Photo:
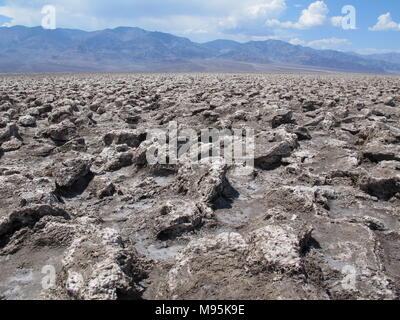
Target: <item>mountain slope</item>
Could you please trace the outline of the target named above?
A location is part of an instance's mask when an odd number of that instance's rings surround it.
[[[377,60],[384,61],[395,64],[400,64],[400,53],[387,53],[383,54],[376,54],[368,55],[367,57],[371,59]]]
[[[262,71],[276,69],[276,65],[285,70],[285,66],[302,67],[311,71],[318,70],[332,70],[354,72],[383,73],[387,71],[400,72],[400,63],[358,56],[330,50],[319,50],[293,45],[279,40],[254,41],[243,43],[227,40],[218,40],[202,44],[195,43],[186,38],[160,32],[151,32],[138,28],[122,27],[91,32],[67,29],[45,30],[40,27],[30,28],[18,26],[9,28],[0,28],[0,73],[80,72],[161,71]]]
[[[333,50],[318,50],[298,45],[294,45],[278,40],[269,40],[265,41],[253,41],[237,46],[227,42],[224,48],[222,45],[225,42],[216,41],[206,44],[206,47],[218,48],[218,57],[229,59],[247,61],[251,60],[260,62],[264,59],[274,63],[292,64],[296,65],[320,67],[359,72],[374,72],[379,73],[387,70],[394,71],[400,71],[400,66],[393,62],[381,61],[376,61],[380,59],[370,59],[367,57],[357,56]],[[252,59],[247,59],[251,52]],[[212,45],[217,42],[218,46]]]

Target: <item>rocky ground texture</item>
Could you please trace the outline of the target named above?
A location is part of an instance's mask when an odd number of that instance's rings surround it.
[[[344,75],[175,74],[0,76],[0,299],[398,299],[400,293],[400,78],[388,76]],[[251,128],[255,130],[255,169],[244,172],[242,167],[226,163],[223,158],[195,163],[182,160],[178,164],[150,165],[145,155],[152,142],[145,139],[147,129],[167,127],[174,120],[180,130]]]

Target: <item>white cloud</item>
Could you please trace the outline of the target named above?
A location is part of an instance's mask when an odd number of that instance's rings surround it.
[[[35,26],[40,25],[42,16],[40,11],[29,8],[19,7],[17,6],[13,7],[0,7],[0,15],[10,17],[11,21],[4,24],[4,26],[9,27],[15,25]]]
[[[322,1],[317,1],[313,3],[308,7],[309,8],[302,11],[302,14],[298,22],[299,27],[305,28],[309,28],[315,26],[322,25],[325,21],[327,13],[328,15],[329,10],[326,4]]]
[[[251,40],[254,41],[258,41],[275,40],[280,40],[281,38],[281,37],[277,35],[273,35],[271,36],[253,36],[249,39]]]
[[[307,44],[306,42],[298,38],[294,38],[290,40],[289,43],[293,45],[297,45],[306,46]]]
[[[231,29],[240,28],[247,24],[254,24],[254,22],[258,23],[262,26],[266,19],[270,18],[277,17],[283,13],[287,8],[285,0],[263,0],[265,1],[254,4],[244,6],[232,11],[228,16],[222,18],[218,23],[220,27],[227,29]],[[243,3],[247,3],[244,0]]]
[[[302,40],[298,38],[291,39],[289,42],[294,45],[299,45],[316,48],[317,49],[338,49],[342,48],[351,44],[351,42],[347,39],[336,38],[332,37],[334,38],[330,38],[315,40],[307,42]]]
[[[286,22],[282,22],[276,19],[271,19],[267,20],[266,25],[270,27],[294,28],[297,29],[307,29],[318,26],[323,25],[327,17],[329,10],[326,4],[322,1],[317,1],[310,4],[308,8],[303,10],[301,16],[297,22],[292,22],[290,21]]]
[[[350,45],[351,43],[348,39],[334,38],[329,38],[325,39],[315,40],[308,43],[309,46],[312,47],[322,49],[329,49],[340,48],[344,46]]]
[[[256,19],[260,18],[264,18],[278,15],[285,11],[286,9],[286,5],[285,0],[270,0],[251,6],[249,6],[245,11],[245,15],[250,18]]]
[[[338,28],[342,27],[342,23],[343,17],[341,16],[333,16],[335,17],[331,17],[330,22],[331,20],[331,24],[335,27],[340,27]]]
[[[369,28],[369,30],[374,31],[384,31],[391,30],[400,31],[400,24],[393,21],[391,16],[390,12],[387,13],[382,15],[378,17],[378,20],[375,26]]]

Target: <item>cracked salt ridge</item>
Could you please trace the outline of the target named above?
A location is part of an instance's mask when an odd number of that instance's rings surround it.
[[[154,176],[153,178],[156,183],[161,186],[167,186],[173,182],[175,178],[174,174],[169,176]]]
[[[143,233],[126,234],[135,244],[134,246],[137,251],[148,258],[155,260],[168,261],[173,261],[175,257],[180,251],[186,247],[186,244],[177,244],[155,243],[151,236]],[[126,218],[130,216],[147,210],[153,207],[153,202],[138,202],[130,205],[125,205],[125,208],[104,218],[105,224],[109,227],[123,233],[123,220],[117,221],[115,220]]]
[[[142,202],[137,202],[135,203],[127,205],[125,204],[124,203],[123,208],[117,209],[116,210],[114,206],[110,206],[111,211],[115,211],[110,214],[104,217],[103,220],[106,222],[115,222],[115,220],[126,218],[137,213],[150,209],[153,205],[152,203]],[[105,205],[104,208],[106,207]]]
[[[357,166],[357,152],[347,149],[347,143],[341,140],[335,139],[324,134],[324,135],[315,136],[309,141],[301,141],[301,148],[293,153],[295,155],[308,149],[309,155],[305,160],[305,166],[312,167],[315,173],[323,173],[327,171],[327,169],[334,170],[338,168],[355,167]],[[324,147],[321,149],[321,145]]]
[[[356,204],[349,206],[344,200],[337,199],[333,200],[329,200],[328,205],[330,209],[329,212],[329,217],[338,219],[341,218],[364,217],[368,217],[368,216],[376,218],[380,220],[387,226],[394,230],[399,227],[399,219],[387,213],[387,208],[371,208],[371,205],[367,203],[364,206],[363,204],[359,205]],[[379,203],[375,205],[379,206]]]
[[[233,204],[231,209],[224,209],[216,210],[215,214],[218,221],[230,227],[237,228],[243,227],[247,225],[250,221],[255,220],[262,217],[265,213],[266,209],[265,205],[256,199],[250,200],[245,200],[245,198],[240,198],[235,200]]]
[[[136,241],[135,247],[138,252],[144,255],[149,258],[156,260],[168,261],[172,261],[179,252],[186,247],[186,245],[180,244],[176,244],[168,245],[168,247],[158,247],[154,244],[152,244],[153,240],[148,236],[142,233],[143,234],[136,233],[130,237]],[[166,244],[161,244],[164,245]]]
[[[178,244],[174,245],[170,245],[167,247],[157,247],[149,236],[137,233],[129,236],[135,243],[135,247],[140,254],[142,254],[148,258],[156,260],[168,261],[172,261],[179,252],[187,246]],[[115,212],[103,218],[106,225],[118,231],[123,231],[123,227],[124,219],[144,211],[148,210],[154,206],[153,201],[141,201],[136,203],[125,205],[123,209],[116,210],[113,208]],[[154,176],[153,179],[159,185],[166,186],[173,182],[176,176]],[[160,244],[161,246],[166,244]]]
[[[238,173],[234,171],[228,177],[232,186],[240,195],[231,202],[231,208],[225,208],[216,210],[215,215],[218,221],[225,227],[226,231],[233,231],[242,228],[259,219],[265,214],[268,208],[262,201],[265,189],[265,183],[261,183],[258,181],[244,177],[234,176]],[[279,168],[276,172],[268,171],[269,172],[260,171],[257,177],[265,182],[268,181],[273,184],[273,182],[279,175]]]
[[[339,271],[346,270],[346,268],[349,268],[349,263],[350,262],[337,260],[331,256],[327,255],[325,257],[330,267],[335,270]],[[359,272],[356,268],[353,269],[357,272],[354,275],[356,276]],[[352,264],[351,267],[353,267]]]

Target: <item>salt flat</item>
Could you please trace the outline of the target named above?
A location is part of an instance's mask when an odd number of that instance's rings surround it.
[[[269,299],[398,299],[400,286],[400,77],[391,76],[357,75],[328,75],[187,73],[159,74],[89,74],[0,76],[0,298],[8,299]],[[221,154],[209,159],[213,147],[227,144],[226,133],[235,129],[254,133],[253,168],[245,168],[238,162],[230,162]],[[174,130],[179,150],[185,143],[185,131],[194,132],[197,140],[176,162],[169,156],[166,163],[149,163],[148,152],[152,149],[163,150],[162,140],[148,140],[148,133],[156,130]],[[201,131],[212,128],[224,134],[211,141],[201,141]]]

